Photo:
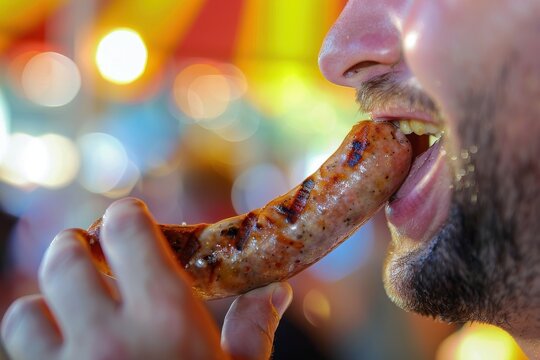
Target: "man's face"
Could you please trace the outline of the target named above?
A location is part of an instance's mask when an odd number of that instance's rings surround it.
[[[437,0],[414,1],[406,0],[351,0],[329,33],[321,50],[320,67],[325,77],[338,84],[357,88],[360,107],[375,119],[400,121],[402,130],[433,133],[443,132],[441,139],[427,150],[418,145],[421,154],[415,159],[409,176],[385,209],[393,239],[385,266],[385,286],[390,297],[405,309],[455,322],[478,320],[497,324],[524,335],[540,332],[540,218],[540,40],[540,3],[536,0]],[[424,138],[410,134],[415,144],[425,143]]]

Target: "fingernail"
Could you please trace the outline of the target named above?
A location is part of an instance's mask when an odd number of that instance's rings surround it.
[[[79,246],[81,238],[80,237],[81,235],[79,231],[75,229],[69,229],[63,231],[56,235],[49,245],[44,256],[44,259],[49,259],[54,254],[63,253],[65,249]]]
[[[103,216],[103,223],[107,226],[109,230],[117,231],[118,230],[122,230],[124,226],[123,222],[132,217],[132,215],[139,214],[146,209],[146,207],[143,202],[134,198],[124,198],[126,199],[119,200],[110,205],[105,212]]]
[[[115,215],[119,213],[131,212],[135,211],[139,211],[146,208],[145,204],[141,201],[135,198],[125,198],[120,200],[116,201],[109,206],[104,215],[104,218],[111,215]]]
[[[50,244],[50,246],[54,245],[55,246],[60,246],[61,244],[68,243],[73,243],[74,239],[79,240],[81,239],[82,234],[80,229],[66,229],[57,234]]]
[[[276,310],[281,317],[285,313],[292,300],[292,290],[290,286],[286,283],[279,283],[273,291],[271,301]]]

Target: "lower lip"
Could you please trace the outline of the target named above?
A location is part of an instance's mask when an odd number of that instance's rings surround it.
[[[393,200],[387,204],[385,211],[393,235],[394,241],[408,241],[419,242],[428,241],[440,230],[448,215],[451,195],[451,182],[450,171],[446,159],[446,155],[439,140],[425,152],[416,158],[412,165],[411,170],[405,181],[395,195]]]

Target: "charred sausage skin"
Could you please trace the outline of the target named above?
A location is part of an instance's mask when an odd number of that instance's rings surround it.
[[[355,125],[337,150],[318,170],[289,192],[272,200],[262,208],[212,224],[182,225],[159,225],[179,263],[192,276],[194,292],[204,299],[215,299],[239,294],[272,282],[283,280],[290,277],[314,263],[346,239],[375,213],[379,210],[406,177],[410,166],[412,153],[410,144],[403,134],[392,124],[366,121]],[[88,243],[103,272],[110,274],[99,244],[100,218],[88,229]]]

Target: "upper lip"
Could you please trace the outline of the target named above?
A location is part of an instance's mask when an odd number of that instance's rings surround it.
[[[377,121],[388,121],[411,120],[415,120],[434,124],[439,126],[439,121],[436,120],[434,116],[426,112],[419,110],[412,109],[394,108],[389,108],[385,109],[376,109],[370,112],[370,116],[372,120]]]

